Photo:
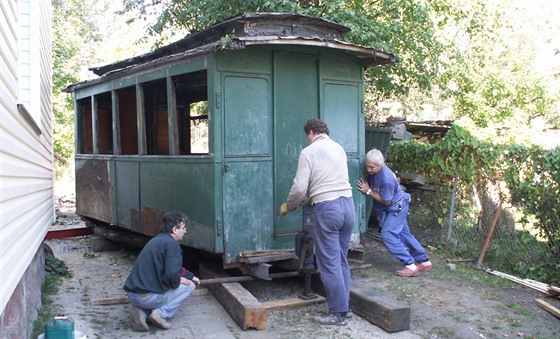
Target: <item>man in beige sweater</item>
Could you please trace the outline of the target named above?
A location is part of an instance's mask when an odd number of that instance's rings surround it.
[[[283,215],[290,211],[294,211],[302,203],[310,205],[311,211],[311,224],[310,233],[315,243],[317,264],[326,293],[329,310],[329,314],[313,317],[314,322],[325,325],[346,325],[346,318],[349,313],[350,273],[347,257],[352,232],[355,221],[355,213],[352,195],[352,188],[349,182],[346,153],[342,146],[330,139],[327,125],[319,119],[311,119],[303,126],[309,145],[303,149],[299,156],[297,172],[286,203],[282,204],[279,214]]]

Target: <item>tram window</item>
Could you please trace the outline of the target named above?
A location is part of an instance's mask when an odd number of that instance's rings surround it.
[[[208,104],[207,100],[202,102],[198,102],[190,104],[190,134],[191,136],[190,141],[190,145],[191,153],[196,154],[206,154],[209,152],[208,143]]]
[[[96,101],[97,111],[97,138],[98,150],[100,154],[113,154],[112,112],[111,92],[99,94],[95,97]]]
[[[176,90],[176,95],[179,130],[179,143],[180,153],[184,155],[195,154],[209,154],[209,146],[208,142],[209,138],[208,110],[207,79],[207,70],[201,70],[195,72],[179,75],[174,78]]]
[[[135,87],[127,87],[116,91],[118,99],[118,111],[119,131],[118,131],[121,149],[121,154],[126,155],[138,155],[138,140],[137,119],[137,115],[136,92]]]
[[[93,141],[92,118],[92,112],[91,99],[92,98],[88,97],[83,99],[77,100],[77,153],[82,154],[93,154]]]
[[[147,147],[147,154],[152,155],[165,155],[169,154],[169,138],[168,115],[167,92],[165,79],[154,80],[143,84],[145,123],[145,128]]]

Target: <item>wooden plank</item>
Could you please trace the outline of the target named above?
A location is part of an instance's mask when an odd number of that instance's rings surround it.
[[[402,173],[402,172],[397,174],[397,175],[401,180],[401,184],[406,185],[416,185],[421,186],[425,184],[425,177],[421,175],[414,173]]]
[[[124,304],[129,303],[129,300],[127,296],[115,296],[117,297],[112,297],[96,299],[90,300],[90,304],[93,305],[105,305]]]
[[[536,298],[535,301],[539,306],[555,316],[560,319],[560,310],[557,308],[544,301],[543,299]]]
[[[318,295],[315,299],[306,300],[299,298],[291,298],[280,300],[269,301],[261,303],[263,307],[270,311],[282,310],[295,308],[299,307],[308,306],[317,303],[325,302],[327,300],[323,297]]]
[[[528,279],[521,279],[515,276],[511,275],[505,273],[490,269],[486,269],[485,272],[510,280],[525,286],[546,294],[549,294],[549,290],[550,286],[546,284],[532,280]]]
[[[264,252],[255,252],[241,253],[240,257],[238,258],[239,262],[250,264],[264,263],[268,263],[272,261],[287,260],[297,258],[293,251],[266,251]]]
[[[225,283],[223,284],[211,284],[207,286],[210,291],[230,315],[235,322],[244,330],[251,329],[265,329],[267,325],[267,319],[268,313],[266,308],[248,291],[238,283]],[[200,277],[213,279],[216,278],[224,278],[229,276],[224,273],[222,269],[213,264],[207,263],[203,264],[201,263],[199,267],[199,273]]]
[[[94,228],[94,234],[115,242],[127,244],[139,248],[143,248],[147,242],[152,238],[141,234],[122,229],[110,226],[106,226],[96,225]]]
[[[410,328],[410,308],[405,303],[397,301],[380,293],[368,290],[352,285],[350,292],[350,308],[354,313],[367,320],[371,323],[381,328],[390,333],[407,330]],[[314,292],[325,296],[325,291],[319,276],[312,276],[312,285]]]
[[[104,298],[94,299],[90,300],[90,304],[93,305],[107,305],[124,304],[129,303],[129,299],[126,295],[124,296],[117,296]],[[208,289],[204,288],[197,288],[192,292],[191,297],[205,295],[209,294],[208,293]]]
[[[95,233],[92,228],[86,227],[76,227],[78,228],[64,229],[52,230],[48,231],[44,239],[45,240],[56,239],[71,238],[81,236],[91,235]]]
[[[559,296],[560,294],[560,288],[555,286],[552,286],[552,285],[548,287],[548,293],[553,296]]]
[[[209,292],[207,288],[204,288],[198,287],[192,292],[191,296],[198,296],[207,295]]]
[[[375,325],[380,327],[390,333],[407,330],[410,328],[410,308],[403,303],[390,298],[378,292],[367,290],[352,286],[350,293],[350,307],[353,312]]]

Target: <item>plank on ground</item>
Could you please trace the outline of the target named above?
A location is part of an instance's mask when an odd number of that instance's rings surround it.
[[[299,298],[290,298],[281,300],[277,300],[262,302],[263,307],[269,311],[273,311],[282,310],[300,307],[307,306],[317,303],[325,302],[326,300],[324,297],[317,295],[317,298],[306,300]]]
[[[248,291],[238,283],[227,283],[223,284],[214,284],[206,286],[214,296],[221,304],[230,315],[235,322],[244,330],[251,329],[265,329],[267,325],[267,317],[268,313],[266,308]],[[228,276],[223,270],[215,265],[207,263],[203,264],[201,263],[199,267],[199,275],[204,278],[223,278]]]
[[[368,290],[352,285],[350,293],[350,308],[354,313],[367,320],[371,323],[390,333],[407,330],[410,328],[410,308],[403,303],[397,301],[382,294]],[[315,292],[325,296],[325,291],[319,276],[314,276],[312,280],[312,287]]]
[[[107,305],[124,304],[129,303],[129,300],[127,296],[117,296],[113,297],[103,298],[90,300],[90,304],[93,305]]]
[[[126,295],[124,296],[117,296],[104,298],[94,299],[90,300],[90,304],[93,305],[107,305],[124,304],[129,303],[129,299]],[[197,296],[206,295],[208,294],[208,290],[205,288],[201,288],[199,287],[193,291],[191,295],[191,297]]]
[[[552,305],[546,302],[543,299],[537,298],[536,297],[535,301],[539,306],[558,318],[560,319],[560,310]]]
[[[381,293],[352,286],[350,293],[350,307],[353,312],[372,323],[391,333],[410,329],[410,308],[402,303],[381,294]]]

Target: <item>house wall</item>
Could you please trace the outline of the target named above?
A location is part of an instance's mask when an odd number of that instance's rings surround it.
[[[1,0],[0,6],[0,236],[0,338],[18,338],[29,337],[40,302],[40,294],[44,271],[43,239],[50,226],[55,220],[53,192],[54,179],[53,152],[53,116],[51,98],[52,85],[51,60],[51,0]]]

